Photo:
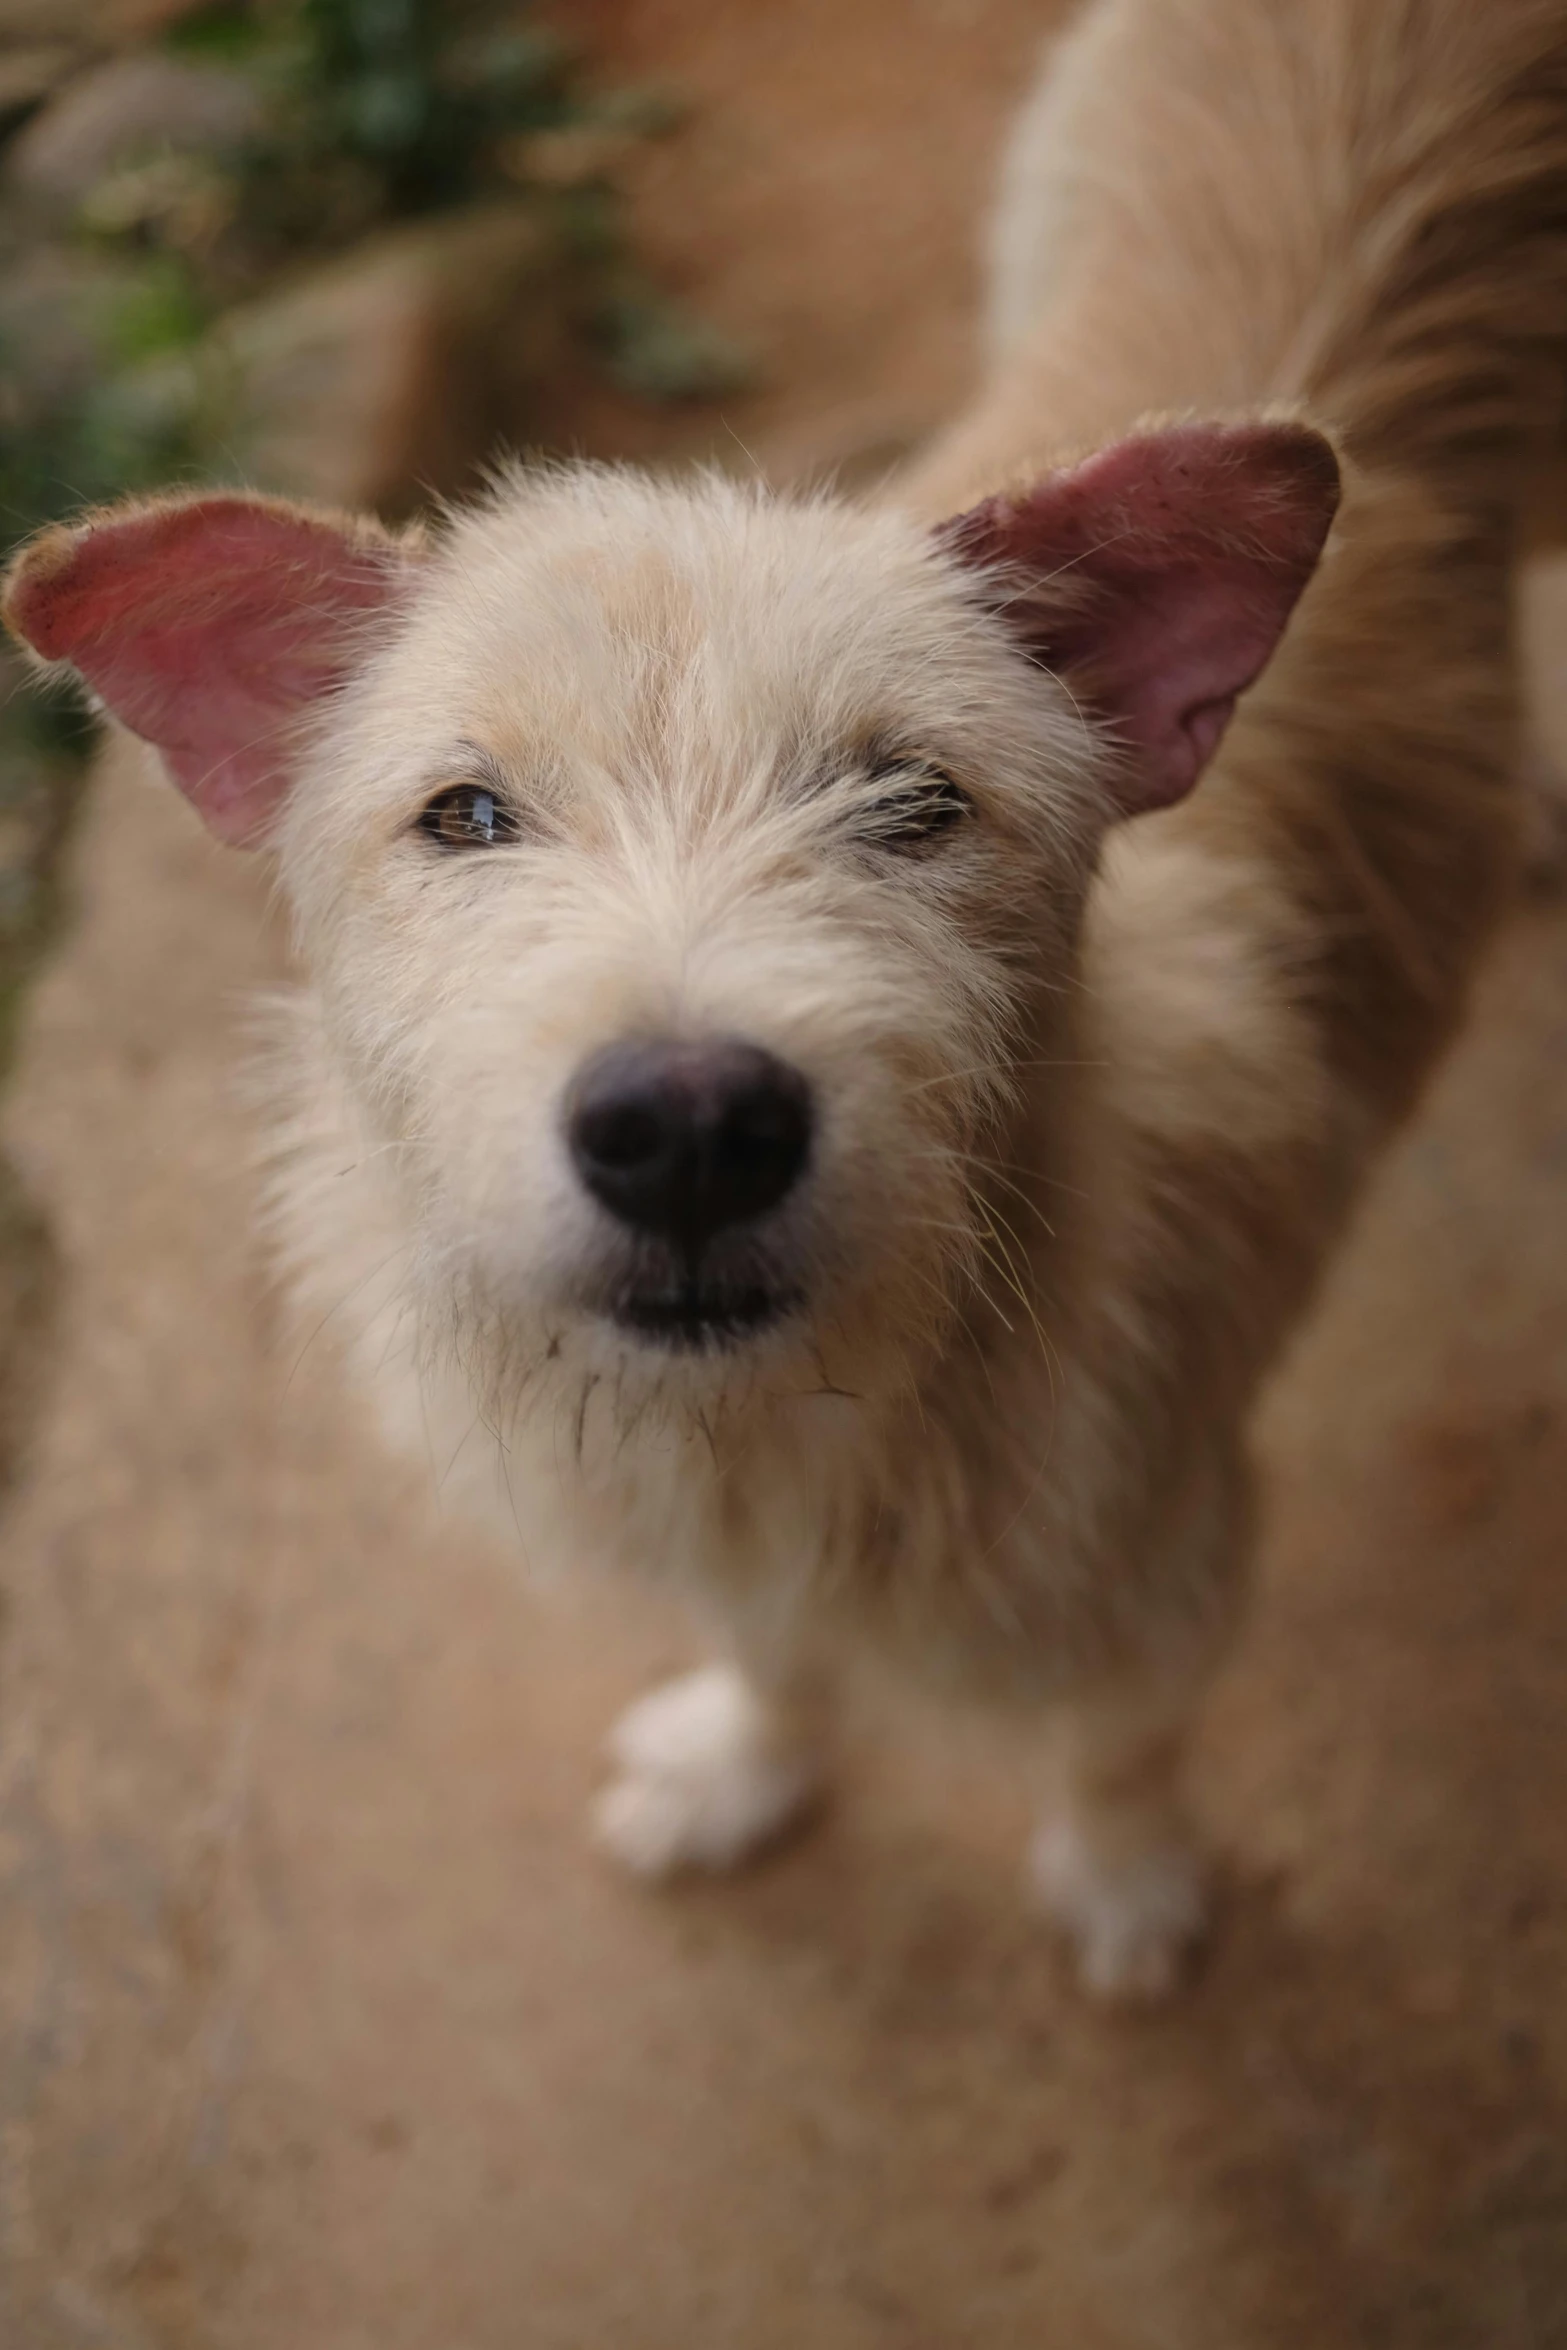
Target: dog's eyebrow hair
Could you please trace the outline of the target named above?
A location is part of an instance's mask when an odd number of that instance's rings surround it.
[[[514,779],[499,757],[481,745],[467,738],[460,738],[456,744],[451,758],[437,763],[438,771],[444,774],[455,768],[464,770],[466,779],[492,785],[503,791],[514,788]]]
[[[900,738],[876,738],[866,743],[859,752],[860,761],[871,776],[898,770],[944,772],[948,762],[938,753],[926,746]]]
[[[944,763],[933,753],[896,736],[876,734],[848,740],[810,765],[804,779],[804,789],[809,793],[852,774],[870,779],[896,769],[928,769],[934,772]]]

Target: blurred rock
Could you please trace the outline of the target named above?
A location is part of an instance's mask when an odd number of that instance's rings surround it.
[[[0,0],[0,46],[8,48],[64,40],[79,46],[92,36],[100,11],[93,0]]]
[[[515,434],[526,411],[529,386],[558,361],[567,336],[556,244],[531,206],[491,205],[378,237],[292,286],[229,315],[216,348],[233,377],[239,418],[230,437],[246,477],[266,486],[341,504],[406,510],[424,491],[454,490],[499,439]]]
[[[239,143],[259,124],[262,106],[254,85],[242,75],[148,51],[106,60],[70,82],[15,138],[6,157],[5,178],[12,191],[61,210],[75,210],[108,173],[151,153],[221,150]]]
[[[56,45],[24,47],[0,52],[0,131],[34,108],[67,76],[74,54],[68,47]]]
[[[195,13],[202,0],[0,0],[0,44],[68,41],[79,51],[101,51],[134,41],[152,38],[179,20]]]
[[[635,131],[611,124],[586,122],[546,131],[538,131],[503,142],[497,157],[507,174],[521,183],[566,190],[612,180],[628,159],[639,152],[644,142]]]
[[[110,240],[129,240],[196,259],[211,255],[235,216],[235,184],[233,178],[208,154],[165,152],[117,170],[98,182],[79,206],[75,217],[82,227]]]
[[[102,362],[93,324],[111,302],[123,276],[111,260],[61,240],[15,245],[8,239],[0,243],[0,378],[21,377],[30,401],[59,401],[81,385]],[[4,419],[14,430],[15,418]]]

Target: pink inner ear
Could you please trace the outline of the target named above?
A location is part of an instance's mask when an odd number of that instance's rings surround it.
[[[70,663],[118,720],[159,749],[172,775],[220,838],[248,845],[265,836],[291,781],[296,722],[313,702],[348,674],[357,653],[355,623],[388,606],[404,582],[407,558],[374,532],[257,499],[215,497],[113,512],[44,536],[20,557],[7,594],[6,620],[44,659]]]
[[[941,542],[964,562],[999,572],[998,606],[1035,659],[1070,676],[1076,688],[1111,722],[1129,757],[1118,804],[1124,814],[1168,804],[1190,790],[1219,743],[1239,695],[1264,668],[1318,559],[1338,502],[1339,470],[1329,442],[1306,426],[1261,423],[1239,426],[1185,425],[1129,439],[1017,496],[991,498],[942,528]]]

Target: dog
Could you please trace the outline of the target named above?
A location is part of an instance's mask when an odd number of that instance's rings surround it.
[[[477,505],[408,534],[278,501],[217,493],[129,503],[44,532],[14,562],[4,604],[11,629],[150,745],[217,835],[274,856],[304,975],[272,1050],[278,1235],[300,1291],[343,1330],[390,1429],[540,1561],[618,1564],[688,1597],[722,1659],[642,1698],[619,1724],[597,1832],[644,1876],[737,1864],[806,1811],[821,1784],[836,1666],[861,1651],[1019,1718],[1050,1790],[1029,1868],[1090,1989],[1115,1997],[1164,1992],[1202,1927],[1207,1876],[1180,1784],[1194,1716],[1242,1613],[1253,1524],[1246,1423],[1260,1383],[1307,1304],[1363,1179],[1450,1035],[1511,871],[1518,830],[1511,592],[1518,510],[1556,409],[1567,296],[1567,19],[1551,0],[1099,0],[1053,56],[1006,170],[987,376],[969,410],[899,479],[860,501],[576,466],[512,471]]]

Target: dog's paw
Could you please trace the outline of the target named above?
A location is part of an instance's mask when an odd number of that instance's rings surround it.
[[[671,1681],[633,1704],[614,1727],[609,1747],[619,1772],[596,1801],[594,1831],[601,1846],[633,1873],[652,1879],[691,1869],[715,1871],[732,1868],[783,1832],[809,1806],[820,1788],[818,1757],[788,1740],[741,1674],[728,1666],[712,1666]]]
[[[1173,1839],[1119,1854],[1094,1844],[1075,1821],[1064,1819],[1048,1823],[1035,1838],[1029,1853],[1029,1881],[1036,1900],[1073,1945],[1080,1979],[1087,1990],[1105,2000],[1149,2002],[1165,1997],[1177,1985],[1184,1963],[1204,1933],[1208,1910],[1208,1872],[1196,1847]]]

